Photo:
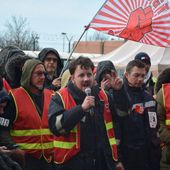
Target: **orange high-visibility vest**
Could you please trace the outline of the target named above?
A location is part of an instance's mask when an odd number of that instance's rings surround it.
[[[11,88],[9,84],[6,80],[6,79],[3,78],[3,86],[7,93],[10,93],[8,92],[12,89]]]
[[[169,94],[170,90],[170,83],[166,83],[168,84],[163,84],[162,87],[163,100],[166,112],[166,119],[165,123],[167,128],[170,129],[170,92]]]
[[[43,156],[47,161],[47,162],[51,162],[54,146],[54,138],[48,127],[48,109],[52,94],[52,92],[47,89],[44,90],[44,100],[43,113],[41,118],[39,114],[33,101],[30,96],[24,88],[21,87],[16,89],[11,90],[11,93],[14,99],[16,107],[16,118],[14,122],[13,127],[10,133],[14,141],[19,145],[20,149],[24,150],[26,154],[30,154],[34,157],[39,159]]]
[[[55,163],[60,164],[64,163],[70,159],[80,151],[80,123],[78,123],[70,132],[70,133],[63,136],[57,137],[55,137],[54,144],[55,149],[54,150],[54,159]],[[117,153],[117,149],[116,140],[115,138],[113,126],[111,113],[110,112],[108,100],[107,96],[103,90],[101,90],[99,94],[99,96],[100,100],[104,101],[104,110],[103,117],[104,115],[105,124],[107,135],[110,145],[112,153],[112,157],[116,162],[118,158]],[[72,108],[76,106],[76,104],[73,98],[69,93],[67,89],[68,88],[64,88],[60,90],[59,90],[58,94],[60,95],[63,102],[64,107],[66,110],[70,110]]]

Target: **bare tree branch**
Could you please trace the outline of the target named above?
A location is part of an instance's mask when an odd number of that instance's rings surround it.
[[[39,50],[38,34],[30,30],[28,23],[26,18],[20,17],[12,16],[10,21],[7,21],[6,25],[5,23],[6,30],[4,34],[1,34],[0,41],[0,47],[2,48],[9,45],[14,45],[18,47],[23,50]],[[33,35],[36,35],[36,37],[31,36]]]

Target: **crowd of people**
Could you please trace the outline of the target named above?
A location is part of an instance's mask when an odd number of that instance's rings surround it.
[[[170,83],[170,68],[166,69],[155,78],[150,70],[151,62],[149,55],[143,52],[139,52],[131,62],[127,63],[123,79],[118,76],[114,63],[108,60],[99,62],[96,68],[90,58],[81,56],[71,61],[67,68],[64,68],[59,54],[54,48],[44,48],[36,58],[28,57],[20,48],[13,46],[9,46],[1,50],[0,55],[0,159],[0,170],[170,170]]]

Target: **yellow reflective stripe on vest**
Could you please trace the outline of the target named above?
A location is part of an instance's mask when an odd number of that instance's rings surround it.
[[[54,141],[54,147],[56,147],[65,149],[69,149],[73,147],[75,144],[76,146],[76,142],[70,142],[58,141]]]
[[[114,123],[110,122],[106,124],[106,127],[107,131],[111,129],[113,129],[113,124]],[[114,138],[110,138],[109,141],[110,145],[116,145],[116,139]]]
[[[106,129],[109,130],[113,128],[113,123],[111,122],[107,123],[106,124]]]
[[[152,80],[155,84],[157,81],[157,77],[153,76],[152,75]]]
[[[33,130],[11,130],[10,133],[12,136],[32,136],[47,135],[52,135],[51,131],[48,129],[35,129]]]
[[[77,133],[77,127],[76,127],[71,130],[69,131],[72,133]]]
[[[114,138],[110,138],[109,141],[110,145],[116,145],[116,139]]]
[[[42,143],[44,144],[38,143],[16,143],[19,145],[20,149],[49,149],[53,148],[54,144],[53,142],[48,142],[46,143]]]
[[[170,119],[166,120],[166,125],[170,125],[170,120],[168,120]]]

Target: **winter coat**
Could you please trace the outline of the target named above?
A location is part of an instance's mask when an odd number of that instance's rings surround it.
[[[51,130],[54,134],[58,136],[66,134],[76,126],[79,122],[80,124],[80,152],[67,162],[65,164],[57,165],[57,168],[63,170],[68,168],[73,169],[80,170],[84,169],[93,170],[97,166],[99,170],[114,170],[115,165],[115,161],[113,159],[111,155],[111,151],[106,133],[103,117],[103,101],[100,101],[98,94],[100,89],[97,87],[92,87],[92,93],[95,97],[95,104],[94,111],[95,113],[93,117],[88,112],[84,112],[81,106],[82,102],[83,102],[86,95],[85,93],[79,90],[75,87],[70,80],[67,87],[69,92],[73,98],[76,103],[76,106],[69,110],[65,110],[59,94],[58,93],[52,98],[49,109],[49,126]],[[60,121],[61,117],[62,114],[63,118],[61,122],[61,126],[58,130],[56,126],[56,120]]]
[[[160,170],[159,160],[160,162],[160,141],[159,137],[157,133],[159,126],[157,119],[156,102],[150,94],[142,88],[133,87],[129,86],[127,81],[125,77],[124,82],[124,88],[127,93],[131,107],[128,112],[128,115],[124,117],[120,117],[120,126],[121,140],[120,144],[122,159],[126,170],[136,169],[143,170],[143,169],[148,170]]]

